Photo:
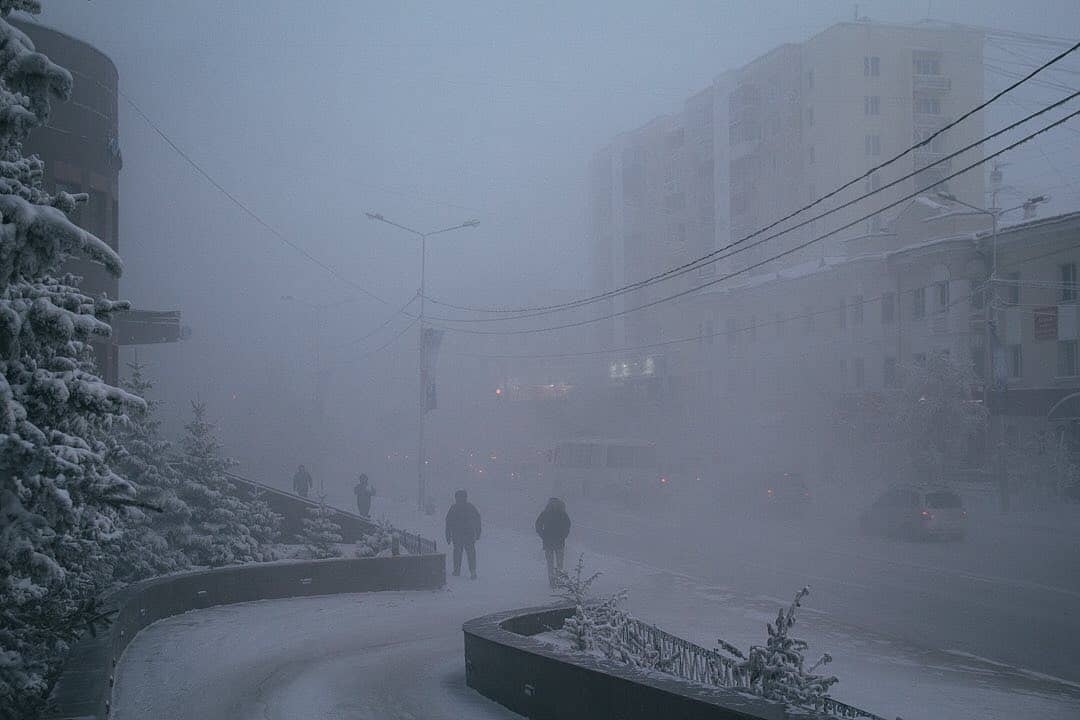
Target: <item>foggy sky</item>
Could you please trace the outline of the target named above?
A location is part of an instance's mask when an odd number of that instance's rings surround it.
[[[417,284],[417,243],[408,237],[363,219],[367,209],[424,229],[477,217],[482,226],[433,240],[428,258],[431,295],[514,305],[532,287],[584,290],[587,279],[583,179],[589,155],[616,134],[673,110],[718,74],[786,41],[800,41],[834,22],[852,19],[853,2],[699,2],[393,3],[188,0],[184,3],[128,0],[49,0],[39,21],[83,38],[107,53],[118,66],[121,89],[229,190],[296,243],[391,303],[383,307],[323,273],[246,216],[196,173],[120,100],[120,135],[125,164],[121,176],[121,252],[128,267],[121,293],[138,307],[182,310],[195,335],[182,345],[139,350],[168,404],[165,415],[171,427],[186,416],[186,399],[206,398],[232,444],[256,422],[265,447],[292,430],[290,408],[311,393],[311,311],[279,300],[284,293],[316,303],[359,297],[332,318],[326,350],[367,333],[413,293]],[[912,22],[926,16],[1061,36],[1080,36],[1080,14],[1071,0],[1032,2],[861,2],[860,12],[875,20]],[[355,406],[358,426],[371,421],[367,410],[411,389],[413,336],[405,336],[398,357],[383,353],[336,377],[339,403]],[[337,362],[388,339],[386,334],[332,354]]]

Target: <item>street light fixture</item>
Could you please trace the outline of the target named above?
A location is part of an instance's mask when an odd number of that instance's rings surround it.
[[[422,232],[388,219],[380,213],[365,212],[367,219],[384,223],[405,231],[419,238],[421,242],[420,286],[419,291],[420,301],[418,319],[419,331],[418,386],[418,443],[417,464],[418,486],[418,508],[422,513],[425,509],[426,485],[426,464],[424,446],[424,437],[426,406],[426,390],[424,382],[424,347],[426,283],[426,245],[428,237],[460,229],[477,227],[480,223],[478,219],[470,219],[458,224],[427,232]]]

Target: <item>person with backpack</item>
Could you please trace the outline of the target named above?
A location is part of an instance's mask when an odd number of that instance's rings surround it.
[[[453,543],[453,576],[460,576],[463,551],[467,556],[471,579],[477,579],[476,568],[477,564],[475,543],[481,536],[481,516],[476,507],[467,500],[467,491],[458,489],[455,493],[455,500],[447,513],[445,525],[445,536],[448,544]]]
[[[555,587],[557,574],[563,572],[565,551],[565,543],[570,530],[571,522],[563,500],[556,498],[550,498],[547,504],[538,517],[535,524],[535,530],[542,540],[546,559],[549,583],[551,588]]]

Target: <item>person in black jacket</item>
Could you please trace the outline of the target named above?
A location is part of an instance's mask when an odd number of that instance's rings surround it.
[[[472,580],[477,578],[476,568],[477,564],[475,543],[480,538],[481,530],[481,519],[480,514],[476,507],[467,500],[467,494],[465,490],[458,490],[455,494],[455,501],[448,511],[446,518],[446,541],[453,544],[453,576],[460,576],[462,556],[463,550],[467,556],[470,573]]]
[[[551,498],[536,520],[535,527],[536,531],[543,541],[543,546],[546,558],[549,584],[554,589],[557,573],[563,572],[565,549],[565,542],[570,530],[571,522],[566,510],[565,504],[560,498]]]

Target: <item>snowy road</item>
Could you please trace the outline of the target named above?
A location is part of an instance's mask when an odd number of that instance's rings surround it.
[[[121,660],[114,697],[115,717],[121,720],[165,719],[390,718],[497,718],[516,717],[464,687],[461,624],[465,619],[491,611],[545,602],[548,596],[535,539],[492,527],[481,544],[481,580],[474,582],[453,577],[447,590],[416,593],[379,593],[252,603],[199,611],[162,621],[140,633]],[[843,625],[813,595],[800,626],[814,653],[828,651],[837,658],[832,670],[842,679],[835,696],[892,718],[898,714],[909,720],[1039,717],[1045,720],[1075,718],[1080,702],[1080,687],[1058,683],[972,659],[918,649]],[[639,563],[588,553],[587,566],[605,571],[603,592],[622,585],[629,588],[634,613],[708,646],[719,634],[741,646],[760,641],[782,598],[746,597],[723,587]]]

